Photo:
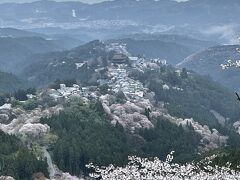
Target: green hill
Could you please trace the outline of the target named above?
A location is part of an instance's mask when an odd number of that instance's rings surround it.
[[[40,37],[27,37],[15,38],[7,37],[3,37],[1,38],[0,39],[0,61],[1,65],[0,70],[7,72],[11,72],[16,73],[18,72],[29,63],[30,63],[27,59],[30,55],[38,53],[44,53],[52,51],[62,50],[62,48],[54,43],[55,42],[48,41]]]
[[[14,92],[14,91],[19,89],[23,89],[30,86],[30,84],[29,84],[25,81],[12,74],[3,72],[0,72],[0,94],[3,93],[9,93]]]
[[[240,73],[239,69],[235,68],[233,68],[225,70],[222,69],[221,64],[225,64],[229,59],[236,60],[240,59],[240,54],[235,50],[240,47],[239,45],[226,45],[224,46],[217,46],[209,48],[191,55],[185,59],[185,60],[178,64],[178,67],[184,67],[190,70],[192,70],[198,73],[203,75],[207,75],[211,76],[214,80],[219,82],[224,86],[231,89],[238,90],[239,90],[240,86],[240,81],[239,77]]]

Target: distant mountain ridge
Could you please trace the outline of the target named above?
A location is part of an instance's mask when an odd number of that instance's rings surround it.
[[[224,33],[227,29],[223,28],[230,28],[239,31],[239,16],[237,15],[240,10],[240,1],[236,0],[224,1],[226,0],[192,0],[185,2],[179,2],[168,0],[159,0],[161,1],[147,0],[136,1],[134,0],[122,0],[108,1],[96,4],[86,4],[79,2],[57,2],[48,0],[46,1],[39,1],[31,3],[26,3],[18,4],[14,3],[0,4],[0,13],[1,25],[4,27],[12,27],[33,29],[36,28],[56,27],[64,29],[80,29],[90,33],[92,29],[94,31],[98,29],[104,30],[108,30],[113,28],[117,31],[121,30],[121,33],[125,33],[126,28],[132,32],[153,32],[170,31],[182,33],[187,33],[189,30],[203,33],[204,37],[212,33]]]
[[[185,36],[173,34],[134,34],[136,35],[132,35],[124,36],[127,38],[123,38],[106,41],[109,42],[114,42],[126,44],[129,52],[135,56],[139,55],[143,55],[149,58],[157,58],[166,59],[168,63],[174,65],[180,62],[191,54],[209,47],[217,45],[217,43],[208,41],[204,41]]]
[[[139,22],[143,22],[154,23],[163,23],[168,24],[170,23],[181,24],[184,18],[185,23],[200,23],[199,20],[203,23],[211,22],[218,23],[224,23],[236,22],[238,19],[234,12],[238,11],[240,2],[236,0],[227,1],[221,0],[192,0],[180,3],[175,1],[165,0],[158,1],[148,0],[137,1],[133,0],[127,0],[129,1],[122,0],[108,1],[92,5],[79,2],[58,2],[48,0],[44,1],[38,1],[31,3],[24,3],[20,4],[12,3],[0,4],[0,15],[3,20],[6,19],[17,20],[29,17],[34,18],[49,18],[55,22],[78,21],[78,18],[99,19],[127,19]],[[224,12],[224,19],[223,16],[218,17],[219,14]],[[163,18],[168,16],[168,20]],[[75,9],[75,13],[71,12]],[[61,9],[65,11],[59,11]],[[189,16],[190,12],[192,16]],[[140,14],[141,18],[138,18]],[[194,21],[198,19],[198,22]]]
[[[43,53],[53,51],[63,50],[63,48],[62,48],[55,43],[44,39],[40,37],[21,37],[17,38],[7,37],[3,37],[1,38],[0,39],[0,64],[1,62],[0,70],[8,72],[12,72],[16,73],[20,69],[15,67],[18,67],[24,66],[24,64],[28,62],[26,62],[26,58],[31,55],[37,53]]]
[[[179,62],[193,52],[189,50],[189,49],[179,44],[172,42],[164,42],[160,40],[138,40],[130,39],[131,38],[127,39],[114,40],[111,42],[126,43],[127,45],[128,51],[132,54],[136,56],[141,55],[139,56],[144,56],[150,58],[157,58],[166,59],[169,64],[173,64],[174,65]]]
[[[160,34],[158,33],[148,34],[144,33],[142,34],[138,34],[128,35],[123,38],[130,38],[136,40],[156,40],[168,43],[175,43],[184,46],[190,50],[193,51],[198,51],[202,49],[209,47],[215,46],[219,43],[210,41],[202,40],[185,35],[173,34],[168,34],[164,33]]]
[[[29,30],[25,30],[13,28],[0,28],[0,38],[6,37],[13,38],[31,38],[35,37],[42,38],[50,42],[54,43],[64,49],[71,49],[78,46],[82,44],[84,42],[80,39],[82,38],[77,37],[74,35],[70,35],[62,33],[51,33],[51,32],[47,34],[43,33],[33,32]]]
[[[41,34],[28,31],[20,30],[21,29],[9,28],[0,28],[0,37],[10,37],[14,38],[27,37],[46,37],[46,35]]]

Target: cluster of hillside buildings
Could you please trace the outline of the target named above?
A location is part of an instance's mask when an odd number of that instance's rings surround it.
[[[115,92],[122,91],[129,99],[136,100],[142,100],[143,97],[147,90],[140,81],[135,81],[137,80],[132,79],[128,76],[127,69],[131,65],[132,69],[136,69],[140,71],[143,71],[147,69],[154,70],[160,70],[160,66],[162,65],[166,65],[167,61],[164,59],[154,58],[156,59],[147,59],[143,57],[139,57],[133,56],[127,51],[127,46],[126,44],[116,43],[112,43],[107,46],[107,47],[110,52],[112,50],[116,52],[112,59],[112,66],[108,68],[108,75],[110,78],[110,82],[109,80],[108,84],[112,89]]]
[[[118,54],[123,54],[127,56],[131,56],[130,55],[127,49],[127,44],[119,43],[109,43],[106,47],[107,51],[114,51]]]
[[[127,69],[130,65],[133,68],[144,71],[146,68],[154,70],[160,69],[160,65],[166,65],[167,61],[163,59],[146,59],[142,57],[137,57],[131,56],[127,49],[127,45],[120,43],[111,43],[107,45],[107,51],[114,51],[115,53],[111,59],[111,61],[107,69],[107,73],[108,79],[102,79],[98,80],[100,85],[104,85],[107,84],[110,90],[116,93],[120,91],[124,93],[126,97],[130,100],[141,100],[144,96],[147,90],[140,81],[129,78]],[[75,84],[71,87],[67,87],[63,84],[61,84],[59,89],[55,90],[56,89],[49,89],[48,91],[49,95],[55,99],[74,97],[75,96],[82,97],[86,101],[92,98],[97,98],[99,94],[97,87],[93,88],[87,87],[81,87]],[[76,69],[81,68],[86,62],[82,63],[76,63]]]
[[[101,80],[102,84],[107,84],[110,90],[116,93],[120,91],[124,93],[126,97],[130,100],[142,100],[140,99],[144,97],[144,95],[147,90],[140,81],[137,81],[130,78],[129,79],[127,71],[123,65],[116,67],[109,67],[108,70],[107,74],[109,77],[109,79]],[[98,98],[99,94],[98,90],[99,91],[98,87],[81,87],[75,83],[72,87],[68,87],[64,84],[60,84],[60,88],[58,89],[48,89],[47,93],[53,98],[56,100],[63,99],[67,99],[71,97],[79,97],[83,98],[86,102],[90,99]]]
[[[130,100],[141,100],[144,96],[147,90],[140,81],[132,79],[128,76],[127,67],[131,66],[136,69],[143,70],[150,67],[154,69],[159,68],[159,64],[166,64],[166,60],[156,59],[147,60],[144,58],[130,56],[130,54],[128,53],[126,44],[112,43],[107,46],[108,51],[115,51],[115,53],[111,59],[111,61],[107,69],[107,73],[108,79],[100,79],[99,82],[100,85],[108,85],[109,89],[116,93],[120,91],[124,93],[126,97]],[[48,91],[49,95],[55,99],[63,98],[67,98],[75,96],[83,97],[87,102],[87,99],[94,98],[98,97],[98,88],[93,89],[88,87],[79,87],[79,85],[73,85],[73,87],[67,87],[63,84],[61,84],[59,89],[55,90],[56,89],[49,89]],[[79,68],[85,64],[83,63],[76,63],[76,68]]]
[[[117,92],[121,91],[124,93],[127,98],[135,100],[140,100],[144,95],[146,91],[146,88],[144,88],[142,83],[139,81],[134,80],[128,77],[128,75],[125,65],[121,65],[117,67],[109,67],[108,70],[108,75],[110,79],[108,83],[109,87],[111,88],[113,92],[117,93]]]
[[[80,97],[85,101],[83,102],[87,102],[90,100],[88,99],[93,99],[98,97],[96,91],[97,87],[80,87],[79,85],[75,84],[74,83],[72,87],[68,87],[64,84],[60,84],[60,88],[56,90],[57,89],[48,89],[47,94],[48,92],[48,95],[56,100],[63,99],[67,99],[73,97]]]

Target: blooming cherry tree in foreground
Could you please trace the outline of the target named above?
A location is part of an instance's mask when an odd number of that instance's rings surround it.
[[[191,163],[183,165],[175,164],[177,163],[172,163],[173,157],[173,152],[167,156],[166,161],[162,161],[157,158],[150,160],[146,158],[141,158],[134,156],[129,158],[129,163],[124,167],[117,167],[110,165],[107,167],[99,167],[92,164],[87,165],[88,168],[96,171],[89,175],[93,178],[107,180],[168,180],[227,180],[240,180],[240,173],[229,168],[231,164],[227,164],[226,167],[211,166],[212,161],[216,156],[209,157],[200,162],[195,164]]]

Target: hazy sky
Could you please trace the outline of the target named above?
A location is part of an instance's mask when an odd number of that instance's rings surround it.
[[[54,0],[57,1],[79,1],[87,3],[95,3],[104,1],[106,0]],[[20,2],[18,3],[25,2],[32,2],[37,0],[0,0],[0,3],[13,2]],[[188,1],[186,0],[175,0],[178,1]]]
[[[105,0],[54,0],[57,1],[79,1],[87,3],[94,3],[103,1]],[[18,3],[25,2],[32,2],[37,0],[0,0],[0,3],[13,2],[20,2]]]

